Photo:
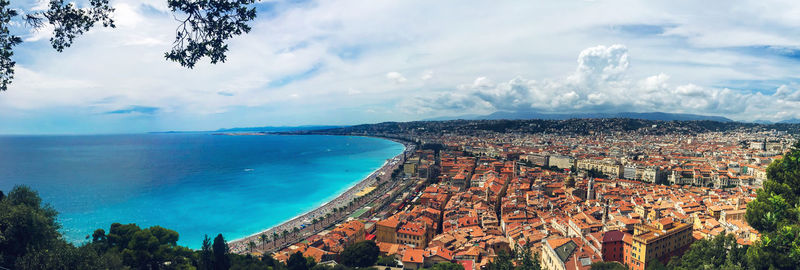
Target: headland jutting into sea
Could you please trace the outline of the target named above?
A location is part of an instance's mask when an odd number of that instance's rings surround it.
[[[271,240],[271,247],[265,247],[267,252],[274,251],[296,242],[304,237],[318,233],[331,225],[343,220],[367,204],[371,202],[387,188],[379,184],[387,181],[393,171],[398,170],[405,161],[405,158],[416,150],[416,145],[411,142],[394,138],[376,137],[382,139],[390,140],[402,144],[404,148],[403,152],[387,160],[382,166],[331,200],[314,209],[299,215],[272,227],[245,237],[230,241],[229,246],[232,252],[241,253],[247,252],[249,242],[258,243],[263,242],[262,235]],[[217,133],[213,135],[244,136],[276,135],[272,133],[249,133]],[[291,136],[303,136],[301,135],[287,135]],[[319,220],[317,225],[315,219]]]

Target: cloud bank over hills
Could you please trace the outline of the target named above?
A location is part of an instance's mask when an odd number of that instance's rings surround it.
[[[583,119],[627,118],[634,119],[665,121],[684,121],[707,120],[721,122],[731,122],[734,121],[725,117],[717,116],[690,114],[680,114],[657,112],[641,113],[629,112],[607,113],[541,113],[529,111],[509,112],[505,111],[501,111],[485,115],[468,115],[445,117],[441,117],[426,119],[434,121],[463,119],[464,120],[498,120],[502,119],[513,120],[533,119],[552,120]]]
[[[487,111],[517,112],[517,116],[508,115],[508,117],[521,117],[532,112],[545,113],[541,115],[534,114],[534,118],[548,117],[546,113],[563,115],[554,119],[563,119],[564,113],[582,118],[594,116],[604,118],[613,117],[615,112],[641,112],[662,111],[678,113],[731,115],[746,121],[753,121],[755,115],[765,115],[771,112],[791,116],[800,108],[800,92],[797,85],[781,85],[774,94],[766,95],[759,92],[744,92],[726,88],[704,87],[693,84],[671,84],[669,75],[661,73],[641,78],[637,78],[629,75],[629,52],[624,45],[617,44],[609,46],[600,45],[583,50],[578,57],[576,70],[572,74],[556,79],[534,80],[518,76],[506,82],[495,83],[484,77],[479,77],[470,84],[459,85],[458,91],[444,93],[434,97],[419,97],[416,104],[424,110],[434,111],[438,108],[445,108],[455,111],[468,111],[472,110]]]

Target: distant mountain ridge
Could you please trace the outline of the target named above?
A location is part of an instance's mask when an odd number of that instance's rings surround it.
[[[294,134],[375,136],[393,138],[429,138],[446,134],[471,136],[488,132],[530,134],[544,133],[553,134],[579,134],[584,135],[597,133],[634,132],[641,134],[661,135],[670,134],[696,134],[708,132],[723,132],[737,130],[747,130],[756,131],[771,130],[782,131],[792,134],[800,134],[800,124],[777,123],[768,125],[731,121],[724,122],[708,120],[697,120],[675,121],[637,119],[627,118],[604,118],[600,119],[592,118],[577,119],[573,118],[564,120],[538,119],[511,120],[507,119],[489,120],[462,120],[395,122],[385,122],[374,124],[364,124],[335,129],[289,132],[284,134]]]
[[[788,119],[777,121],[761,120],[757,120],[753,121],[753,123],[764,124],[800,124],[800,119],[796,118],[790,118],[792,119]]]
[[[788,119],[777,122],[779,123],[796,124],[800,123],[800,119],[796,118],[791,118],[793,119]]]
[[[443,117],[424,119],[427,121],[432,121],[455,120],[459,119],[468,120],[499,120],[503,119],[514,120],[534,119],[551,120],[584,119],[628,118],[633,119],[651,120],[658,121],[696,121],[705,120],[721,122],[734,122],[731,119],[720,116],[712,116],[692,114],[667,113],[661,112],[647,112],[643,113],[633,112],[605,113],[578,113],[556,114],[533,112],[521,112],[500,111],[487,115],[468,115],[452,117]]]
[[[216,130],[216,132],[277,132],[300,131],[306,131],[327,129],[342,128],[347,126],[321,125],[306,125],[304,126],[275,126],[253,127],[238,127],[234,128],[220,129]]]

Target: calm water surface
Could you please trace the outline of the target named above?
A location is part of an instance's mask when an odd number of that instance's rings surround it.
[[[277,224],[328,201],[378,168],[389,158],[402,152],[403,146],[395,142],[372,138],[332,136],[221,136],[206,134],[142,134],[136,135],[62,136],[0,136],[0,190],[7,191],[16,184],[24,184],[38,190],[44,201],[51,204],[58,210],[62,231],[69,241],[80,243],[97,228],[107,229],[114,222],[138,224],[143,227],[157,225],[178,231],[180,235],[179,244],[198,248],[205,233],[211,236],[221,233],[228,239],[240,238]]]

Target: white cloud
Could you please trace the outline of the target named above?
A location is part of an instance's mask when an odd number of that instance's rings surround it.
[[[31,8],[31,11],[44,11],[48,9],[50,1],[46,0],[36,0],[36,1],[35,5]]]
[[[135,27],[146,20],[145,16],[138,11],[136,7],[140,5],[133,5],[126,3],[119,3],[114,5],[115,11],[113,16],[115,23],[116,27]]]
[[[616,80],[620,78],[628,68],[628,50],[624,45],[617,44],[610,46],[597,46],[588,48],[581,51],[578,57],[578,65],[576,73],[570,79],[580,84],[592,85],[603,82]]]
[[[735,1],[726,5],[698,2],[688,5],[672,1],[522,2],[394,1],[364,1],[346,0],[314,1],[298,4],[269,1],[270,11],[260,13],[251,33],[230,40],[227,63],[212,65],[203,62],[190,71],[163,59],[163,53],[170,49],[177,23],[167,9],[165,0],[115,0],[117,29],[93,29],[60,55],[52,52],[46,44],[50,31],[25,36],[27,42],[18,47],[18,76],[11,89],[0,97],[0,116],[15,113],[52,113],[57,106],[92,112],[135,105],[160,108],[153,118],[163,118],[164,124],[184,125],[190,129],[236,125],[352,123],[416,119],[442,115],[484,113],[500,109],[524,109],[548,111],[614,110],[668,111],[717,114],[744,120],[797,116],[798,89],[795,83],[798,60],[780,55],[796,53],[800,45],[800,5],[790,2]],[[726,89],[726,82],[736,80],[768,81],[778,85],[767,89]],[[748,52],[747,48],[786,48],[786,52],[768,51],[771,55]],[[664,31],[635,32],[644,24]],[[363,114],[366,108],[386,108],[368,116]],[[205,115],[223,112],[218,120],[207,120]],[[91,113],[76,114],[75,118],[91,117]]]
[[[778,99],[783,99],[781,100],[800,102],[800,90],[798,90],[798,86],[796,85],[790,85],[792,86],[785,85],[781,85],[776,91],[774,95],[773,96]]]
[[[434,72],[432,70],[428,70],[423,73],[423,75],[419,78],[424,81],[432,79],[434,75]]]
[[[386,74],[386,78],[391,81],[397,84],[404,83],[408,80],[400,73],[398,72],[390,72]]]
[[[759,93],[736,91],[725,88],[705,87],[689,83],[674,85],[669,82],[670,76],[663,73],[639,79],[631,79],[626,72],[628,64],[628,54],[623,45],[589,47],[578,55],[578,67],[574,73],[563,78],[539,81],[516,77],[507,82],[493,83],[485,77],[478,77],[473,83],[459,86],[460,95],[440,95],[429,97],[417,97],[427,102],[406,105],[418,105],[427,110],[439,108],[456,112],[469,109],[484,102],[490,106],[489,111],[500,110],[508,111],[573,112],[577,111],[600,112],[615,112],[630,111],[643,112],[658,111],[726,115],[745,120],[780,120],[774,113],[781,112],[781,117],[796,117],[800,115],[795,106],[800,106],[800,93],[796,86],[781,85],[772,96],[764,96]]]
[[[53,77],[30,70],[24,67],[18,66],[15,72],[15,80],[8,91],[2,93],[2,98],[0,98],[0,108],[7,107],[11,107],[19,109],[37,109],[43,106],[86,106],[85,100],[93,100],[94,95],[102,95],[103,93],[96,82],[60,77]],[[20,88],[19,85],[25,85],[27,88]],[[81,89],[81,91],[72,91],[76,89]]]
[[[22,40],[25,42],[34,42],[42,40],[45,41],[49,40],[49,38],[53,36],[53,32],[55,28],[51,25],[50,24],[46,24],[41,27],[42,28],[35,29],[31,29],[27,36]]]

